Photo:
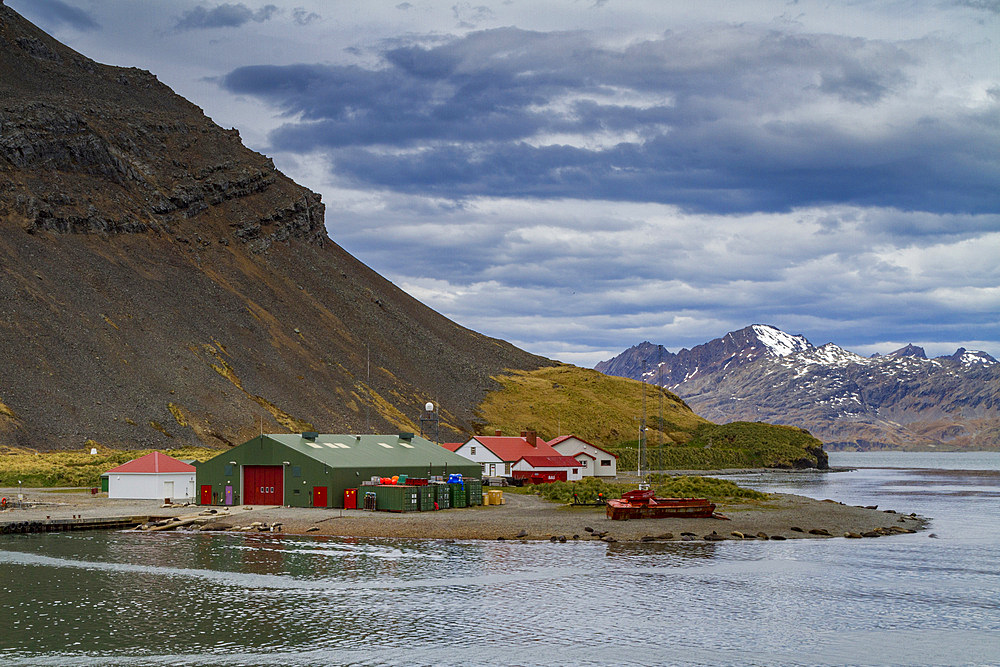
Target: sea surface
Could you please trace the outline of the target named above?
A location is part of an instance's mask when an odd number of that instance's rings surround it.
[[[91,532],[0,536],[0,665],[329,665],[352,664],[479,665],[1000,665],[1000,454],[831,453],[831,465],[853,467],[853,472],[766,473],[731,477],[753,487],[931,516],[928,532],[863,540],[843,539],[662,544],[542,543],[323,538],[190,533]]]

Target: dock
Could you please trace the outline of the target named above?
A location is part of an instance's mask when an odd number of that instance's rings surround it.
[[[125,516],[82,518],[36,519],[17,521],[0,521],[0,534],[34,533],[82,530],[113,529],[124,529],[133,528],[150,520],[150,515],[140,515],[136,516]]]

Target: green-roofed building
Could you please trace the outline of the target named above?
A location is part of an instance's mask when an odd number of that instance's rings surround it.
[[[482,466],[414,434],[384,435],[343,435],[304,433],[300,434],[263,434],[198,465],[196,474],[201,505],[279,505],[305,507],[344,507],[344,490],[355,489],[373,477],[404,475],[411,478],[425,478],[458,474],[479,479]]]

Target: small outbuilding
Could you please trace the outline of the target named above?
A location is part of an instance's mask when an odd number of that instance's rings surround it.
[[[189,501],[194,499],[196,478],[196,470],[194,466],[157,451],[123,464],[106,472],[108,483],[107,491],[109,498],[126,499],[150,499],[178,501]]]
[[[405,475],[410,478],[427,478],[456,474],[479,479],[480,465],[414,434],[378,435],[322,434],[308,432],[300,434],[262,434],[197,466],[197,480],[200,505],[272,505],[344,508],[345,491],[357,488],[370,479]]]
[[[572,457],[560,456],[524,456],[513,465],[512,471],[515,478],[523,479],[533,484],[537,484],[558,481],[578,481],[582,479],[579,462]]]

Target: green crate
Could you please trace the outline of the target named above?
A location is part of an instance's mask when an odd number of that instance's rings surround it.
[[[450,504],[452,508],[462,508],[467,506],[467,500],[466,487],[461,483],[450,483],[447,485],[449,488],[449,494]]]
[[[421,511],[430,511],[434,510],[434,505],[436,496],[435,491],[431,486],[413,486],[412,488],[417,489],[418,495],[418,509]]]
[[[450,490],[448,484],[437,484],[427,487],[434,489],[435,499],[437,501],[439,509],[448,509],[451,507],[450,496]]]
[[[482,489],[482,481],[479,479],[473,479],[465,478],[464,483],[466,488],[467,504],[469,507],[482,505],[483,496]]]
[[[363,487],[367,490],[372,489],[376,494],[376,510],[403,512],[417,511],[419,507],[419,496],[418,487],[393,485],[372,487]]]

